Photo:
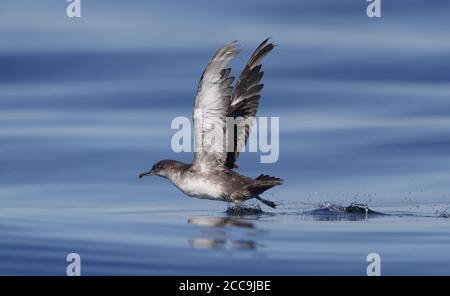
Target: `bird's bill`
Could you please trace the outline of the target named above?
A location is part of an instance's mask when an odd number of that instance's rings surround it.
[[[155,174],[154,170],[149,170],[151,171],[141,173],[140,175],[139,173],[139,179],[140,179],[145,176],[150,176],[155,175]]]

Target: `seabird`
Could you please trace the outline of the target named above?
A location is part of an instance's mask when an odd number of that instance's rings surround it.
[[[251,126],[246,124],[244,129],[238,129],[234,126],[232,149],[225,149],[219,150],[207,149],[211,144],[205,140],[205,135],[211,132],[211,126],[205,123],[218,124],[229,138],[226,125],[227,118],[239,118],[246,119],[255,117],[259,103],[260,95],[263,85],[260,81],[264,73],[261,69],[261,61],[274,47],[273,43],[266,39],[257,47],[239,77],[234,88],[232,84],[235,78],[230,76],[231,69],[226,66],[239,52],[237,41],[230,42],[217,51],[209,62],[200,79],[193,110],[193,117],[195,132],[195,150],[193,162],[188,164],[173,160],[162,160],[154,164],[150,170],[140,174],[139,179],[145,176],[156,175],[166,178],[185,194],[192,197],[230,202],[237,204],[253,198],[275,209],[278,204],[260,197],[263,192],[275,186],[283,183],[282,179],[263,174],[254,179],[240,174],[234,170],[238,167],[236,161],[239,155],[238,143],[244,143],[244,147],[247,142]]]

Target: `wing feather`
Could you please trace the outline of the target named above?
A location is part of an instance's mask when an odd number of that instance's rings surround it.
[[[235,77],[229,77],[231,69],[225,66],[239,53],[238,42],[234,41],[219,49],[209,62],[200,79],[193,110],[193,117],[195,132],[195,151],[193,165],[199,169],[203,169],[207,167],[213,167],[224,164],[227,156],[225,134],[227,113],[229,109],[231,96],[233,89],[232,84]]]
[[[236,125],[227,127],[227,134],[226,138],[228,151],[226,158],[225,165],[231,169],[237,167],[236,162],[240,152],[245,146],[247,142],[249,133],[253,123],[250,119],[255,118],[259,104],[260,93],[264,86],[260,81],[265,73],[261,70],[262,66],[260,61],[273,49],[275,45],[267,39],[259,45],[250,58],[244,69],[240,75],[230,99],[230,105],[227,117],[238,118],[242,119],[246,124],[244,128]],[[230,133],[231,129],[233,129],[233,133]]]

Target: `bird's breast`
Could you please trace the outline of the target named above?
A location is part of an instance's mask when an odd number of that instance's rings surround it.
[[[181,178],[176,186],[187,195],[193,197],[206,199],[223,200],[225,194],[223,189],[221,185],[205,177],[188,175],[183,178]]]

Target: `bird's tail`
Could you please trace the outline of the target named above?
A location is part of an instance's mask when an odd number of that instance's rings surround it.
[[[262,174],[255,178],[253,183],[249,188],[252,193],[253,197],[254,196],[256,195],[256,199],[269,206],[273,208],[276,208],[277,204],[271,201],[267,200],[266,200],[258,196],[261,194],[265,191],[277,185],[281,185],[284,181],[280,178],[274,177],[267,175]]]
[[[280,178],[275,177],[263,174],[254,179],[256,187],[257,186],[263,186],[261,187],[267,186],[271,186],[265,190],[277,185],[281,185],[283,182],[284,181]]]

